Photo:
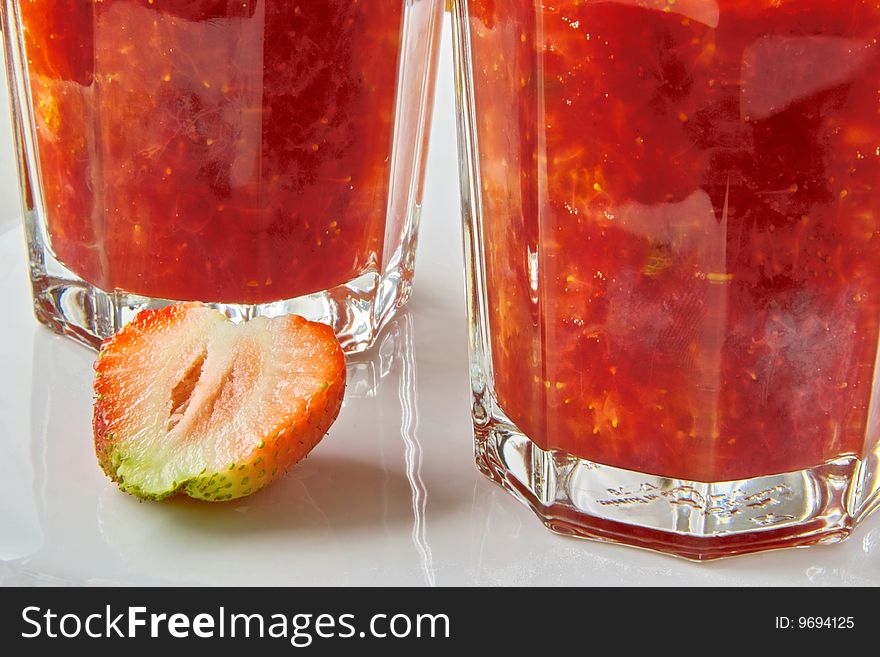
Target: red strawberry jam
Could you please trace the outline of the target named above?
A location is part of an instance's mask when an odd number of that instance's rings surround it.
[[[174,299],[258,303],[293,297],[343,284],[381,261],[390,173],[392,134],[403,6],[400,2],[345,0],[264,1],[190,0],[22,0],[21,7],[50,241],[55,254],[72,271],[98,287]]]
[[[469,2],[495,391],[501,408],[537,445],[612,466],[695,481],[725,481],[808,468],[842,456],[863,456],[878,443],[880,290],[880,6],[860,0],[658,0]]]

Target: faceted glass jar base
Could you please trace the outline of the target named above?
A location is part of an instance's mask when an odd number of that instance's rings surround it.
[[[475,449],[477,465],[482,472],[533,510],[547,527],[560,534],[623,544],[657,551],[696,561],[703,561],[768,550],[839,542],[846,538],[857,524],[880,504],[880,448],[865,459],[843,458],[805,470],[728,482],[700,482],[662,477],[602,465],[561,452],[542,450],[499,411],[486,422],[475,422]]]
[[[417,208],[412,227],[382,273],[372,269],[349,281],[331,289],[299,297],[258,304],[224,303],[207,303],[234,321],[243,321],[256,316],[301,315],[313,321],[323,322],[333,327],[346,353],[363,352],[372,346],[382,328],[407,301],[411,293],[418,212]],[[102,341],[116,332],[142,310],[174,304],[175,300],[142,296],[118,290],[106,291],[84,281],[55,258],[33,219],[33,213],[26,213],[25,224],[27,232],[34,310],[37,320],[59,334],[68,336],[92,348],[98,348]]]

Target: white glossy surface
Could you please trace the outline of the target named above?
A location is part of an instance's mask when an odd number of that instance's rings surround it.
[[[880,515],[876,515],[843,544],[760,555],[700,565],[637,550],[555,536],[541,526],[526,508],[478,474],[472,463],[466,347],[466,327],[454,126],[450,31],[446,25],[414,297],[408,311],[387,331],[381,347],[349,369],[352,380],[340,419],[313,455],[278,483],[244,501],[216,506],[191,502],[141,503],[118,492],[99,470],[91,445],[91,352],[36,325],[31,312],[4,88],[0,96],[0,293],[4,302],[0,366],[0,584],[63,583],[113,584],[448,585],[876,585],[880,584]]]

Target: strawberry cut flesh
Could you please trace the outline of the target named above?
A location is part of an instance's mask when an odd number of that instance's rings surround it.
[[[261,317],[236,326],[217,311],[193,303],[142,312],[128,326],[105,342],[96,365],[94,425],[96,451],[102,468],[125,491],[144,498],[161,499],[180,492],[205,500],[229,500],[255,492],[308,454],[330,427],[340,410],[345,384],[345,357],[331,328],[293,315],[270,319]]]

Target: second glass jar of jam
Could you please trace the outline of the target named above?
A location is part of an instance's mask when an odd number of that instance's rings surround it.
[[[880,383],[877,360],[880,331],[880,104],[880,10],[875,3],[852,0],[640,0],[560,2],[469,0],[456,7],[459,76],[463,79],[461,141],[471,172],[466,182],[474,339],[475,424],[480,468],[526,500],[550,527],[564,532],[655,548],[698,559],[841,538],[877,504]]]

